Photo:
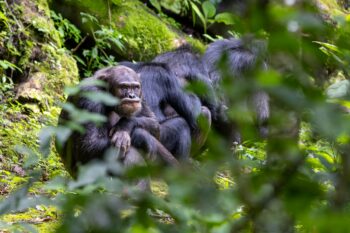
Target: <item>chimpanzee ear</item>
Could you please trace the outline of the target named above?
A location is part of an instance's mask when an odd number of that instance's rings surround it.
[[[108,68],[104,68],[99,70],[94,73],[93,77],[95,78],[103,81],[108,82],[108,79],[110,75],[111,68],[109,66]]]
[[[100,80],[106,83],[107,86],[101,89],[104,89],[106,91],[110,91],[110,83],[111,69],[110,67],[108,68],[104,68],[99,70],[94,73],[93,77],[98,80]]]
[[[142,88],[141,76],[141,74],[139,73],[137,73],[138,79],[139,83],[140,82]],[[140,96],[138,97],[142,98],[142,89],[141,87],[140,89]]]

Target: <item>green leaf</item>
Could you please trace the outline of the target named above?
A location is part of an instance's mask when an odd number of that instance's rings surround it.
[[[61,126],[57,126],[55,130],[56,139],[56,143],[58,143],[58,145],[63,146],[72,133],[72,129],[68,127]]]
[[[15,70],[15,69],[21,72],[22,72],[22,70],[14,64],[6,60],[0,60],[0,67],[1,67],[5,70],[11,68],[9,69]]]
[[[95,79],[83,79],[79,84],[78,86],[81,88],[82,87],[92,86],[103,87],[107,87],[107,83],[101,80]]]
[[[159,1],[157,0],[150,0],[150,2],[154,8],[155,7],[158,11],[159,12],[161,12],[161,6]]]
[[[206,38],[210,41],[214,42],[216,39],[211,36],[207,34],[203,34],[204,37]]]
[[[234,15],[230,13],[225,12],[223,13],[217,14],[215,17],[215,21],[219,23],[223,23],[227,25],[233,25],[235,20],[233,19],[235,19]]]
[[[191,7],[193,11],[199,18],[202,22],[203,25],[206,25],[206,21],[204,16],[201,12],[199,8],[198,9],[197,5],[191,2]],[[195,20],[195,17],[193,17],[193,20]]]
[[[281,77],[280,73],[277,72],[273,70],[268,70],[270,71],[263,71],[258,73],[257,80],[260,85],[264,87],[271,87],[280,85],[282,81],[282,77]]]
[[[47,127],[43,129],[42,129],[39,134],[39,147],[40,151],[44,157],[47,157],[49,155],[50,151],[50,147],[52,139],[55,133],[55,128],[53,127]]]
[[[91,58],[92,58],[96,59],[98,56],[98,50],[97,46],[94,46],[92,50],[91,51]]]
[[[319,44],[328,49],[336,52],[340,52],[340,51],[337,46],[329,43],[317,41],[314,41],[314,43]]]
[[[0,21],[5,22],[3,23],[7,26],[5,27],[9,27],[8,20],[8,19],[5,14],[4,15],[1,11],[0,13]]]
[[[93,91],[95,92],[84,92],[83,91],[82,96],[87,98],[92,101],[96,103],[102,103],[108,106],[114,106],[118,104],[119,102],[119,100],[109,93],[107,92],[97,92]]]
[[[68,186],[71,190],[90,184],[92,184],[98,180],[100,178],[105,176],[107,171],[107,167],[103,164],[95,162],[96,163],[91,163],[87,165],[83,166],[81,166],[79,170],[78,179],[69,183]]]
[[[204,3],[203,1],[202,7],[205,18],[211,18],[215,16],[216,10],[215,6],[209,1],[205,1]]]
[[[81,12],[80,14],[82,18],[82,23],[86,23],[90,21],[90,22],[94,22],[94,23],[98,24],[98,19],[95,17],[87,13]]]
[[[25,168],[29,168],[31,166],[35,164],[37,164],[38,160],[39,159],[37,154],[31,149],[26,146],[24,146],[16,145],[14,148],[16,152],[22,155],[26,155],[23,157],[25,158],[24,161],[23,167]]]
[[[106,116],[101,115],[101,114],[90,112],[86,110],[82,110],[77,108],[72,104],[67,102],[62,105],[62,108],[69,113],[70,119],[75,123],[79,124],[83,124],[88,122],[92,122],[96,124],[100,124],[106,122],[107,120]]]
[[[75,60],[80,64],[84,66],[86,66],[86,62],[85,64],[84,60],[82,60],[79,56],[75,55],[73,55]]]
[[[109,38],[110,41],[120,49],[123,50],[125,47],[124,46],[118,38],[111,37],[113,38]]]

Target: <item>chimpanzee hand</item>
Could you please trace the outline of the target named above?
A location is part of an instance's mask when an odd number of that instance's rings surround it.
[[[120,149],[120,159],[124,159],[126,154],[128,151],[130,147],[131,143],[131,139],[129,133],[126,131],[115,131],[113,128],[110,132],[111,140],[112,146],[113,144],[116,148]]]
[[[143,126],[147,126],[146,127],[142,127],[147,131],[149,131],[151,135],[158,139],[160,138],[160,126],[159,121],[155,118],[147,117],[144,123],[143,122]]]

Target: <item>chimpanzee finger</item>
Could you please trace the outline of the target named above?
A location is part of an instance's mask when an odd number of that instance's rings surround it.
[[[119,152],[119,158],[122,160],[124,160],[126,156],[126,151],[122,149],[120,149]]]
[[[121,148],[122,142],[120,138],[121,137],[116,136],[114,143],[116,147]]]
[[[122,146],[125,151],[127,151],[129,149],[130,145],[130,139],[127,137],[125,137],[123,143],[123,145]]]
[[[118,134],[114,134],[112,137],[111,141],[114,145],[118,140],[117,141],[118,138]]]
[[[109,137],[111,137],[115,134],[116,130],[117,129],[113,128],[109,131]]]

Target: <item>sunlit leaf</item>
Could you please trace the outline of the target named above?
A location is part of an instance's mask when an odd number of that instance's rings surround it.
[[[204,16],[200,10],[195,3],[191,2],[191,7],[196,16],[198,16],[201,21],[203,25],[206,25],[206,21]]]
[[[100,103],[104,104],[108,106],[116,106],[119,102],[119,100],[109,93],[107,92],[83,92],[81,95],[96,103]]]
[[[227,24],[225,25],[234,25],[235,23],[235,18],[233,14],[226,12],[222,13],[220,13],[215,16],[215,22]]]
[[[328,49],[329,49],[336,52],[340,52],[340,51],[336,45],[324,42],[316,41],[313,42],[321,45],[327,48]]]
[[[161,6],[159,2],[159,0],[150,0],[150,2],[154,8],[155,7],[158,11],[159,12],[161,12]]]
[[[202,7],[205,18],[211,18],[215,16],[216,10],[215,6],[209,1],[206,1],[202,3]]]
[[[18,70],[18,71],[22,72],[22,70],[14,64],[6,60],[0,60],[0,67],[1,67],[5,70],[10,68],[10,69],[14,70]]]

